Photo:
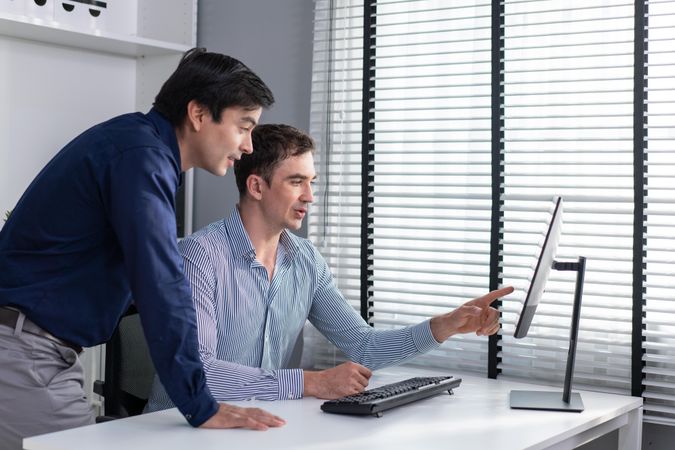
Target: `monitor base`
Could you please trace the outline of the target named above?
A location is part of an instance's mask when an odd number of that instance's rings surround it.
[[[581,397],[579,393],[571,393],[569,403],[563,402],[563,392],[537,391],[530,391],[512,390],[510,393],[510,408],[516,409],[548,410],[566,412],[583,412],[584,406]]]

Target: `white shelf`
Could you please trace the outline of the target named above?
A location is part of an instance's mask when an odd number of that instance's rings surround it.
[[[33,41],[122,55],[135,57],[179,54],[186,51],[191,47],[179,44],[134,36],[127,36],[103,31],[92,33],[79,31],[63,26],[57,22],[22,16],[17,16],[4,13],[0,13],[0,35]]]

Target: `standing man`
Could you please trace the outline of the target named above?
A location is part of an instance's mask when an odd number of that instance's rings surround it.
[[[181,241],[179,248],[184,259],[184,269],[191,286],[197,317],[200,351],[210,390],[218,400],[262,399],[267,400],[295,399],[307,396],[330,399],[361,392],[368,384],[372,369],[398,364],[434,349],[454,334],[469,333],[485,336],[493,334],[499,330],[498,311],[489,306],[493,301],[512,292],[514,288],[506,287],[465,303],[454,310],[409,327],[393,330],[377,330],[368,325],[345,300],[336,285],[325,261],[311,242],[288,232],[299,229],[314,198],[312,187],[315,176],[312,138],[291,126],[266,124],[256,128],[253,133],[254,154],[242,157],[234,167],[240,197],[238,205],[229,216],[202,229]],[[296,340],[307,319],[352,361],[321,371],[286,369]],[[149,411],[171,407],[170,399],[164,394],[156,379],[148,405]]]
[[[208,389],[198,350],[195,313],[176,242],[175,198],[182,172],[197,166],[221,177],[245,153],[252,153],[251,131],[258,123],[262,110],[274,104],[273,95],[261,79],[237,59],[195,48],[186,53],[155,99],[154,107],[146,114],[136,113],[119,116],[87,130],[64,147],[35,178],[17,204],[0,234],[0,441],[5,449],[20,449],[23,437],[94,423],[93,411],[83,393],[83,371],[78,356],[84,346],[93,346],[108,340],[122,315],[133,301],[138,309],[155,368],[174,403],[192,426],[210,428],[244,427],[258,429],[282,425],[284,420],[260,410],[217,404]]]

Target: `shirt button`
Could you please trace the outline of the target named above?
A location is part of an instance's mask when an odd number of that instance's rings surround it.
[[[192,415],[190,414],[186,414],[185,417],[188,421],[189,420],[192,418]]]

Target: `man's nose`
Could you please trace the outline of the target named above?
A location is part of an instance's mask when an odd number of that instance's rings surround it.
[[[240,146],[240,150],[243,152],[241,153],[250,154],[253,152],[253,147],[251,134],[249,133]]]
[[[314,199],[314,195],[312,185],[308,183],[307,187],[303,193],[303,195],[302,200],[307,203],[313,203]]]

